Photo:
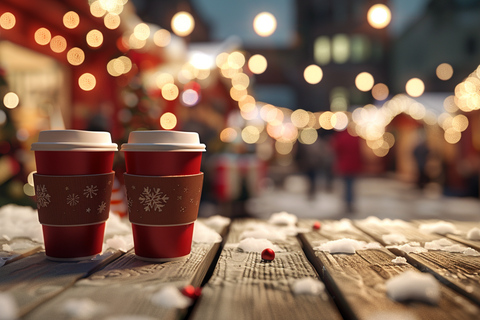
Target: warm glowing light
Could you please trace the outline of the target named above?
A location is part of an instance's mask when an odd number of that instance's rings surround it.
[[[372,89],[372,88],[374,84],[374,79],[372,75],[370,73],[366,72],[362,72],[356,76],[355,80],[355,84],[357,88],[361,91],[366,92]]]
[[[367,19],[370,25],[374,28],[378,29],[382,29],[386,27],[390,23],[391,19],[391,12],[389,8],[385,5],[383,4],[374,4],[368,11],[367,15]]]
[[[461,132],[458,131],[453,128],[448,128],[444,133],[444,138],[447,143],[451,144],[455,144],[460,141],[461,137]]]
[[[161,73],[163,74],[159,74],[156,78],[156,84],[159,89],[162,89],[164,85],[169,84],[173,84],[174,82],[174,78],[171,74],[167,73]]]
[[[321,114],[319,118],[319,123],[322,129],[330,130],[333,129],[332,120],[333,113],[329,111],[326,111]]]
[[[467,117],[466,116],[462,114],[457,114],[452,120],[452,128],[459,132],[462,132],[466,130],[468,126],[469,122]]]
[[[421,96],[424,92],[425,88],[423,81],[417,78],[413,78],[409,80],[408,80],[406,84],[406,93],[412,97],[417,97]]]
[[[65,27],[69,29],[73,29],[77,27],[78,26],[80,22],[80,18],[78,14],[77,13],[73,11],[68,11],[63,17],[63,23]]]
[[[293,143],[288,141],[286,142],[277,140],[275,143],[275,149],[277,152],[278,153],[282,155],[286,155],[291,153],[293,149]]]
[[[53,37],[50,42],[50,47],[53,52],[60,53],[66,50],[67,44],[66,39],[63,37],[59,35],[58,35],[54,37]]]
[[[0,17],[0,27],[7,30],[11,29],[15,26],[16,22],[16,19],[14,15],[10,12],[4,12]]]
[[[189,35],[193,31],[195,26],[195,22],[193,17],[190,13],[182,11],[175,14],[172,19],[171,24],[172,29],[175,34],[181,37],[184,37]]]
[[[144,23],[138,23],[140,24],[136,25],[133,32],[136,38],[140,40],[146,40],[149,38],[150,34],[150,29],[148,25]]]
[[[348,118],[346,114],[342,112],[337,112],[333,114],[331,118],[331,125],[332,125],[334,129],[339,131],[343,130],[347,127],[348,123]]]
[[[450,79],[453,75],[453,68],[450,64],[446,63],[441,63],[436,69],[436,74],[439,79],[445,81]]]
[[[81,89],[85,91],[90,91],[94,89],[96,85],[96,79],[94,75],[90,73],[83,73],[79,78],[78,82]]]
[[[118,68],[117,59],[111,59],[107,64],[107,72],[112,76],[113,76],[117,77],[121,75],[121,72],[118,71]]]
[[[245,63],[245,56],[241,53],[237,51],[233,52],[228,56],[227,62],[230,67],[234,69],[238,69],[243,67]]]
[[[239,90],[234,87],[233,86],[230,90],[230,95],[233,100],[238,101],[240,100],[248,94],[246,89]]]
[[[104,16],[104,25],[109,29],[113,30],[119,27],[121,22],[120,16],[117,14],[116,14],[109,13]]]
[[[93,16],[99,18],[103,16],[107,11],[101,7],[103,6],[100,5],[100,1],[94,1],[90,6],[90,11]]]
[[[130,47],[130,48],[135,49],[139,49],[143,48],[146,44],[146,40],[141,40],[136,37],[135,34],[131,34],[129,38],[128,43]]]
[[[271,13],[267,12],[261,12],[263,13],[259,13],[254,19],[253,24],[254,31],[260,36],[263,37],[267,37],[271,35],[275,32],[277,26],[277,22],[276,19]]]
[[[124,74],[130,72],[132,68],[133,65],[131,59],[126,56],[120,56],[120,57],[116,59],[123,64],[123,72]]]
[[[374,85],[372,89],[372,94],[373,98],[379,101],[382,101],[388,98],[389,93],[389,89],[388,88],[385,84],[381,83],[378,83]]]
[[[309,123],[310,119],[308,112],[302,109],[298,109],[294,111],[293,112],[290,117],[291,117],[291,121],[293,125],[294,125],[298,128],[302,128],[306,126]]]
[[[85,56],[85,54],[83,50],[79,48],[75,47],[71,49],[70,49],[67,54],[67,59],[70,64],[76,66],[80,65],[84,62]]]
[[[188,90],[183,91],[181,95],[181,100],[184,105],[189,106],[193,106],[197,104],[199,100],[199,95],[195,90],[191,89],[186,89]]]
[[[174,128],[177,124],[177,118],[173,113],[167,112],[160,117],[160,124],[163,129],[170,130]]]
[[[451,95],[446,98],[445,99],[443,103],[444,108],[447,112],[454,113],[459,109],[455,103],[455,96]]]
[[[35,32],[34,36],[35,42],[41,45],[46,45],[50,42],[51,38],[51,34],[49,30],[45,28],[40,28]]]
[[[308,66],[307,66],[304,71],[304,78],[307,83],[312,84],[316,84],[320,82],[323,77],[323,73],[322,69],[318,66],[313,64]]]
[[[160,29],[154,33],[154,35],[153,39],[155,44],[160,47],[164,47],[168,45],[170,43],[171,39],[171,34],[168,30],[164,29]]]
[[[251,56],[248,62],[248,67],[252,73],[257,74],[261,74],[266,71],[267,65],[267,61],[265,57],[259,54],[258,54]]]
[[[246,89],[248,88],[250,81],[249,77],[246,74],[242,73],[238,73],[232,77],[232,86],[239,90]]]
[[[19,99],[18,95],[13,92],[9,92],[4,96],[3,101],[4,106],[10,109],[13,109],[17,107],[19,103]]]
[[[86,40],[88,45],[94,48],[101,46],[103,42],[103,35],[99,30],[93,29],[87,33]]]
[[[172,83],[168,83],[164,85],[161,90],[162,96],[165,100],[171,101],[175,100],[178,96],[179,94],[179,90],[177,86],[174,84]]]
[[[222,130],[220,134],[220,140],[225,143],[230,143],[234,141],[237,138],[238,134],[236,130],[232,128],[229,127]]]
[[[260,135],[260,133],[257,127],[250,125],[248,126],[247,126],[242,130],[241,135],[243,141],[248,144],[252,144],[256,143],[259,139]]]
[[[306,144],[308,145],[312,144],[316,142],[318,138],[318,135],[317,130],[316,130],[312,128],[307,128],[302,130],[299,136],[299,140],[302,144]]]

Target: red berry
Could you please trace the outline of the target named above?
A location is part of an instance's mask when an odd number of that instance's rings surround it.
[[[181,291],[181,293],[185,296],[194,300],[200,297],[202,290],[201,286],[196,288],[192,285],[186,285]]]
[[[315,221],[313,225],[313,229],[318,230],[321,228],[321,223],[319,221]]]
[[[262,260],[269,261],[273,261],[275,257],[275,253],[273,249],[267,248],[262,251],[261,256]]]

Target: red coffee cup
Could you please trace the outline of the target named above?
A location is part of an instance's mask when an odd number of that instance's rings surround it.
[[[102,251],[105,226],[105,222],[108,218],[111,191],[113,184],[113,161],[114,153],[118,149],[116,144],[112,143],[110,133],[75,130],[50,130],[40,132],[38,142],[32,144],[31,148],[35,153],[37,171],[34,176],[36,196],[39,219],[42,225],[46,255],[50,260],[69,261],[75,261],[91,258]]]
[[[168,261],[185,258],[190,254],[192,241],[194,223],[197,218],[203,179],[203,175],[200,171],[202,152],[206,152],[205,145],[200,143],[199,134],[192,132],[156,130],[152,131],[135,131],[130,133],[128,143],[122,145],[121,150],[125,152],[126,170],[125,179],[129,217],[132,224],[135,252],[137,257],[143,260],[158,262]]]

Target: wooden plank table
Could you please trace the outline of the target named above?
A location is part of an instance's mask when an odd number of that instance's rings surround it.
[[[251,319],[386,319],[395,317],[405,319],[480,319],[479,291],[480,256],[466,255],[460,252],[431,251],[416,253],[406,253],[396,247],[400,243],[387,243],[382,236],[394,233],[402,234],[408,242],[416,241],[423,246],[428,242],[446,238],[437,234],[425,234],[418,228],[420,224],[435,221],[415,221],[398,224],[372,224],[365,220],[322,221],[320,230],[312,228],[314,220],[298,221],[299,234],[288,233],[284,238],[270,239],[276,250],[276,257],[272,262],[262,261],[260,253],[244,251],[238,247],[246,231],[260,227],[284,232],[286,227],[274,226],[263,220],[234,220],[229,227],[218,231],[223,234],[223,243],[194,243],[189,259],[164,263],[150,263],[136,259],[133,250],[126,252],[111,249],[89,261],[66,263],[48,261],[38,245],[24,254],[15,253],[15,260],[11,259],[0,268],[0,295],[10,294],[18,306],[20,319],[127,319]],[[398,302],[393,300],[386,294],[386,281],[407,271],[428,272],[435,276],[440,286],[440,298],[436,305],[418,301]],[[202,294],[190,307],[170,308],[153,303],[152,298],[157,292],[170,285],[180,289],[188,285],[202,288]],[[329,241],[346,238],[377,244],[349,254],[323,251],[318,247]],[[300,294],[293,289],[296,281],[305,278],[315,279],[325,284],[325,291],[314,294]],[[460,233],[447,236],[450,241],[475,248],[465,234],[473,224],[454,222]],[[72,314],[64,307],[73,301],[80,305],[85,302],[83,313]],[[408,260],[407,264],[397,264],[391,261],[400,254]],[[11,254],[0,250],[0,257]]]

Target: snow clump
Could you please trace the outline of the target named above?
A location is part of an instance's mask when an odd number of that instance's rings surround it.
[[[192,300],[181,293],[179,289],[172,285],[167,285],[153,295],[151,298],[152,303],[158,306],[166,308],[179,308],[181,309],[189,307],[192,303]]]
[[[397,256],[395,259],[391,260],[392,263],[397,264],[407,264],[407,262],[406,258]]]
[[[325,288],[325,285],[317,279],[307,277],[300,279],[296,280],[292,283],[292,287],[293,293],[297,295],[301,294],[314,295],[318,295],[324,292]]]
[[[425,302],[433,304],[437,304],[440,298],[440,286],[436,279],[430,274],[411,271],[407,271],[390,279],[386,283],[387,295],[392,299],[399,302],[412,300]]]
[[[443,221],[440,221],[435,223],[421,224],[419,227],[420,231],[427,233],[435,233],[443,235],[449,234],[455,234],[459,233],[455,226],[451,223]]]
[[[281,212],[272,214],[269,219],[268,223],[276,225],[286,225],[293,226],[297,223],[298,219],[296,215],[288,213],[284,211]]]
[[[214,230],[198,220],[195,222],[193,236],[193,241],[199,243],[217,243],[222,241],[222,237]]]
[[[245,238],[247,239],[242,239],[238,245],[238,249],[240,249],[245,252],[255,252],[260,253],[265,249],[269,248],[274,250],[275,252],[280,251],[280,248],[272,243],[272,242],[266,239]]]
[[[352,254],[356,253],[356,250],[375,249],[382,247],[377,243],[368,243],[368,244],[364,241],[360,241],[347,238],[343,238],[345,239],[340,239],[326,242],[314,248],[316,250],[325,251],[331,253],[345,253]]]
[[[480,240],[480,228],[475,227],[471,229],[470,229],[467,234],[467,239],[472,240]]]

